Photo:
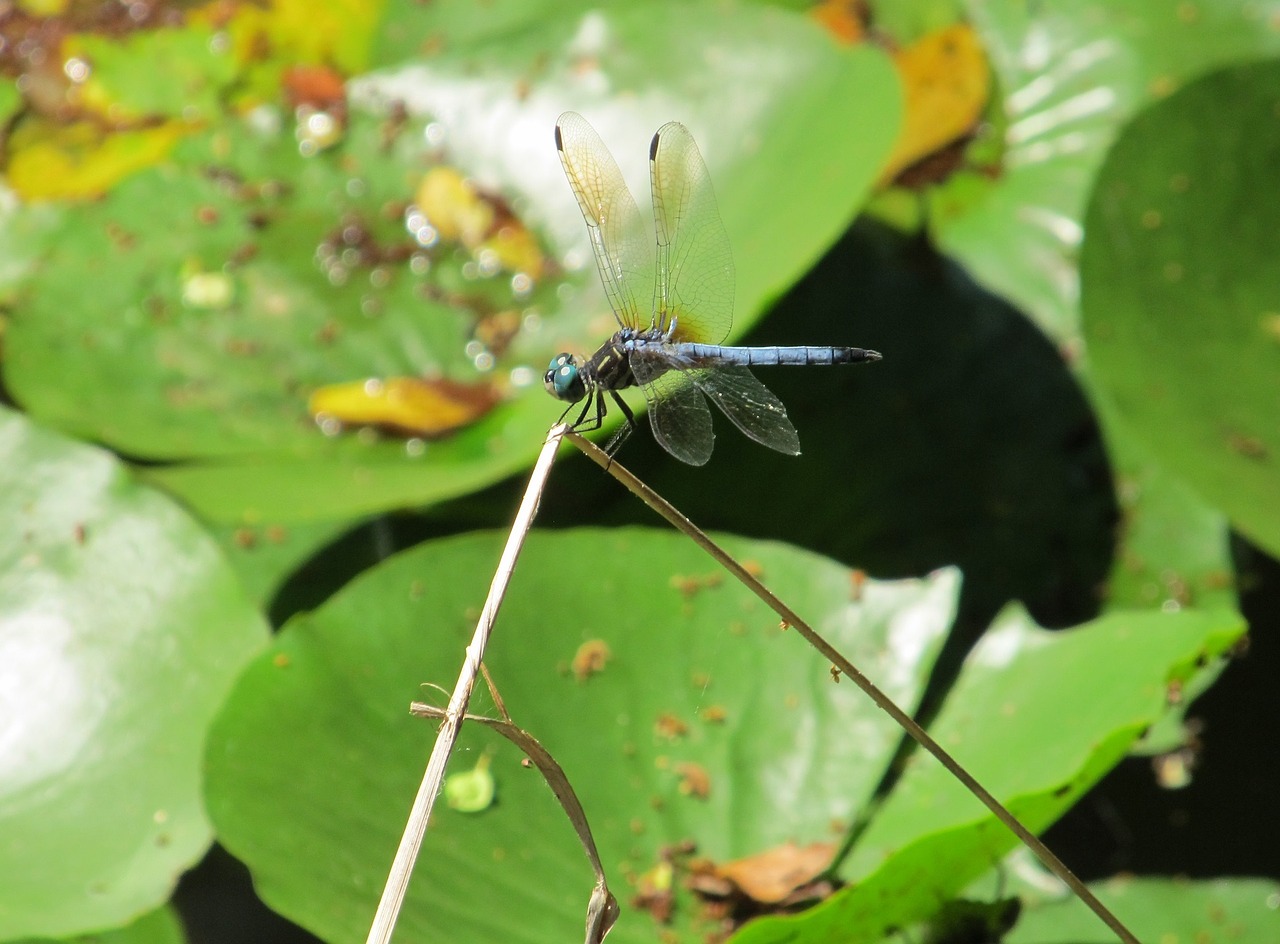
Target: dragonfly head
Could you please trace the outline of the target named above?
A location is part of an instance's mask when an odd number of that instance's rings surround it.
[[[544,385],[547,391],[558,399],[572,403],[582,400],[586,393],[585,386],[575,359],[571,354],[561,353],[552,360],[544,376]]]

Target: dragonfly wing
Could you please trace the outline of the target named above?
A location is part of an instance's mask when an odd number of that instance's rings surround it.
[[[705,371],[670,369],[660,357],[646,357],[638,351],[631,356],[631,368],[647,399],[650,421],[654,437],[669,454],[688,464],[697,466],[706,465],[711,455],[714,441],[711,414],[698,383],[698,375]]]
[[[797,455],[801,452],[798,434],[788,417],[783,403],[757,379],[747,367],[732,366],[692,372],[694,380],[700,388],[716,405],[746,436],[765,446],[785,454]]]
[[[627,186],[615,161],[599,136],[581,115],[567,111],[557,120],[556,143],[563,168],[587,224],[599,272],[614,315],[621,327],[641,329],[649,326],[653,268],[652,244],[634,198]]]
[[[728,336],[732,323],[735,282],[734,268],[728,234],[721,219],[706,165],[687,127],[670,121],[655,134],[650,149],[651,179],[657,238],[657,279],[653,304],[658,326],[666,328],[674,317],[678,324],[673,340],[719,344]]]

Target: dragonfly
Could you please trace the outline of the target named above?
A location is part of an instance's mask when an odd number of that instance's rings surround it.
[[[714,439],[708,399],[749,439],[784,454],[799,455],[800,441],[781,401],[750,372],[756,366],[854,364],[881,360],[879,352],[860,348],[826,346],[752,347],[723,345],[731,329],[735,289],[735,271],[728,234],[720,216],[707,167],[688,129],[678,121],[664,124],[653,137],[649,150],[654,226],[652,235],[647,231],[636,202],[603,140],[580,114],[568,112],[559,117],[554,134],[557,151],[588,228],[595,260],[619,330],[583,363],[570,353],[558,353],[543,375],[547,392],[568,404],[560,422],[582,403],[571,430],[597,430],[603,425],[611,399],[627,421],[606,448],[612,455],[638,423],[619,391],[638,385],[644,392],[654,438],[670,455],[690,465],[703,466],[712,454]]]

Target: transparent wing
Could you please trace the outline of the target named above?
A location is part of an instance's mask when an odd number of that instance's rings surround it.
[[[798,455],[801,451],[797,432],[788,417],[784,405],[746,367],[722,367],[690,372],[694,382],[745,435],[764,446],[789,455]]]
[[[732,323],[735,282],[734,268],[728,235],[720,217],[708,171],[690,132],[681,123],[669,122],[655,134],[650,149],[651,179],[657,238],[657,278],[653,303],[657,324],[664,328],[676,317],[678,327],[673,340],[719,344],[728,336]]]
[[[599,136],[581,115],[567,111],[559,117],[556,128],[556,143],[562,165],[587,224],[599,272],[612,309],[620,326],[639,329],[647,328],[652,320],[648,307],[653,277],[652,245],[634,198],[627,187],[616,163]]]
[[[704,371],[670,369],[665,359],[635,351],[630,362],[633,373],[644,391],[647,400],[651,427],[656,440],[669,454],[688,464],[699,466],[706,464],[712,453],[714,437],[710,410],[695,378]]]

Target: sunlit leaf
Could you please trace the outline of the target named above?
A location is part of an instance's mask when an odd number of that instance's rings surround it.
[[[213,836],[203,808],[200,759],[206,728],[240,667],[264,642],[267,629],[214,545],[188,515],[163,496],[134,483],[110,454],[66,440],[9,411],[0,414],[0,520],[10,538],[0,554],[0,660],[5,680],[0,693],[0,937],[63,936],[118,925],[167,900],[177,875],[202,855]]]
[[[942,248],[965,264],[975,277],[1022,308],[1049,336],[1073,349],[1079,346],[1078,281],[1076,262],[1083,231],[1085,201],[1101,161],[1122,125],[1144,105],[1165,96],[1192,79],[1223,64],[1280,51],[1280,32],[1274,29],[1276,3],[1251,0],[1218,0],[1208,3],[1137,0],[1119,4],[1096,0],[1047,0],[1035,4],[966,2],[965,6],[995,70],[1004,96],[1003,157],[999,175],[979,167],[935,196],[933,231]]]

